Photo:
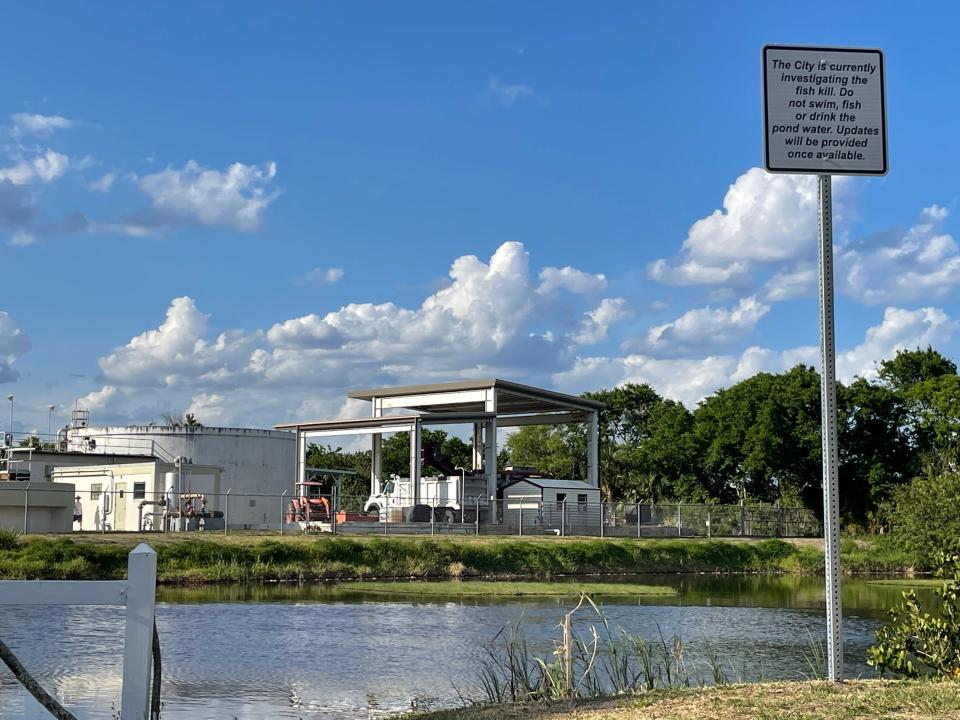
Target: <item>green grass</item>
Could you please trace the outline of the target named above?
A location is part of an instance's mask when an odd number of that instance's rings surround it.
[[[338,583],[336,587],[342,591],[389,595],[470,596],[577,596],[584,594],[596,597],[601,596],[674,595],[677,590],[667,587],[628,583],[538,582],[494,581],[454,581],[416,582],[354,582]]]
[[[124,577],[127,553],[139,542],[148,542],[158,550],[158,576],[162,582],[181,583],[283,581],[306,581],[324,579],[440,579],[459,578],[512,579],[548,579],[556,576],[687,572],[776,573],[822,573],[822,553],[815,541],[671,539],[485,538],[402,538],[323,536],[266,536],[257,534],[205,535],[167,534],[131,535],[94,535],[6,537],[0,545],[0,579],[106,579]],[[892,554],[873,545],[844,540],[844,569],[893,573],[910,567]]]
[[[945,580],[936,578],[897,578],[893,579],[880,579],[867,581],[871,585],[877,585],[903,587],[926,588],[936,588],[940,587],[944,584]]]
[[[865,720],[869,718],[886,718],[900,720],[960,720],[960,682],[855,680],[837,684],[826,682],[787,682],[744,684],[709,688],[655,691],[638,695],[575,703],[573,709],[565,702],[479,706],[401,716],[406,720],[564,720],[571,717],[580,720],[787,720]]]

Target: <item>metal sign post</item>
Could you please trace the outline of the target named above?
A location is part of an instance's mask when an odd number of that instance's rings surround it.
[[[842,609],[840,590],[840,572],[838,474],[836,379],[832,232],[832,176],[821,174],[818,178],[819,212],[819,245],[821,365],[822,470],[823,476],[825,563],[827,627],[827,671],[830,681],[840,681],[843,676]]]
[[[877,49],[768,45],[762,49],[764,147],[764,167],[769,173],[818,174],[819,216],[819,242],[822,453],[827,631],[827,668],[830,681],[841,681],[843,676],[842,613],[840,587],[838,460],[832,228],[832,174],[885,175],[888,170],[884,68],[884,54]]]

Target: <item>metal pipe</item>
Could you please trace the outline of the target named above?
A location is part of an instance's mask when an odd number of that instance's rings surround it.
[[[455,470],[459,470],[461,473],[461,481],[458,502],[459,507],[460,505],[461,519],[461,525],[465,522],[464,514],[465,506],[465,469],[460,466],[455,466]]]
[[[25,492],[24,512],[23,525],[23,533],[26,535],[28,532],[28,518],[29,496],[30,482],[28,481],[24,488]],[[71,518],[72,516],[72,507],[71,509]],[[71,524],[71,531],[72,529],[72,522]]]
[[[225,494],[224,527],[224,534],[227,535],[229,526],[229,498],[232,488],[227,490]]]

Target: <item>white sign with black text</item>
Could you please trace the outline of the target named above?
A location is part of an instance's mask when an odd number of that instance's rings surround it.
[[[765,168],[770,173],[819,174],[884,175],[888,172],[885,99],[884,58],[881,50],[777,45],[767,45],[762,50],[765,154]]]

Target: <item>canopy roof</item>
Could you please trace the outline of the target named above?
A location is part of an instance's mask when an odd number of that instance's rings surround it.
[[[589,399],[499,379],[481,379],[432,384],[349,391],[348,397],[361,400],[390,399],[389,407],[400,407],[425,413],[470,413],[484,410],[485,392],[495,392],[497,416],[518,414],[547,413],[562,411],[595,411],[603,408],[603,403]]]

